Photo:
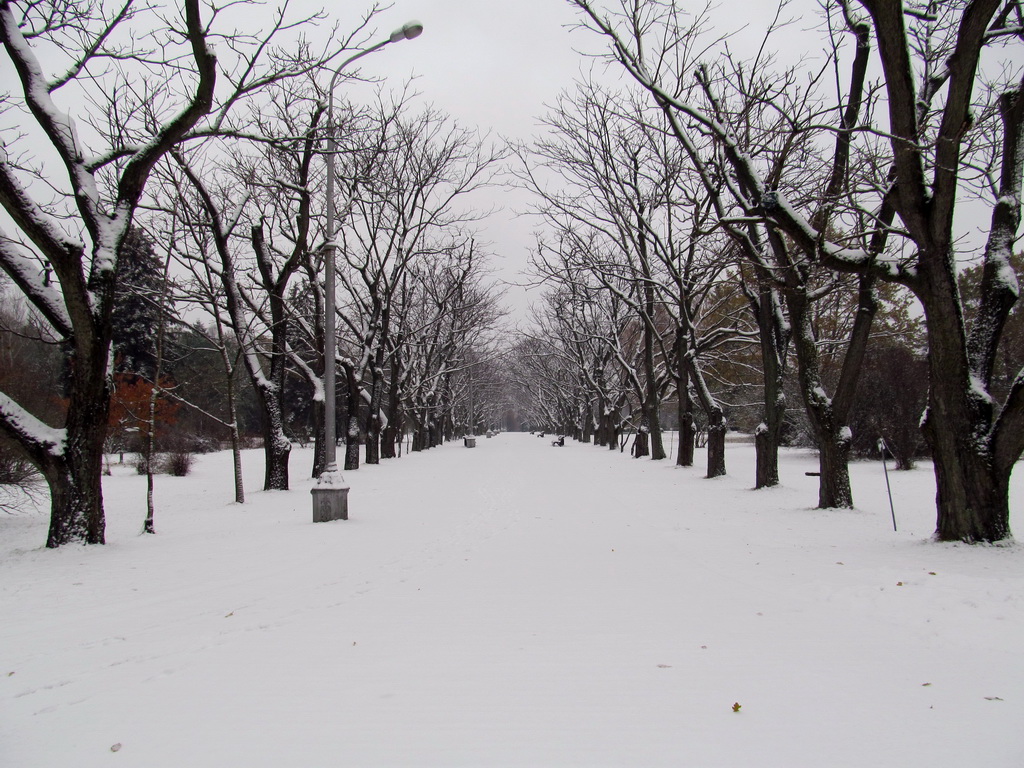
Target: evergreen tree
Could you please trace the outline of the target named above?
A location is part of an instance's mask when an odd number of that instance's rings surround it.
[[[128,232],[121,247],[118,263],[115,297],[112,314],[115,369],[116,373],[133,373],[151,381],[156,370],[156,341],[159,324],[160,303],[158,299],[162,286],[162,263],[156,254],[153,240],[140,229],[132,227]]]

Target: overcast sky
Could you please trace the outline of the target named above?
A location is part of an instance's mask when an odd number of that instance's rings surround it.
[[[581,18],[567,0],[394,0],[392,7],[377,17],[378,41],[411,19],[424,24],[421,37],[389,46],[359,63],[363,75],[387,78],[398,87],[412,76],[423,103],[431,103],[458,120],[461,125],[500,137],[527,140],[538,131],[538,120],[562,90],[570,89],[580,73],[596,67],[607,78],[622,78],[621,70],[583,55],[607,52],[606,40],[590,31],[570,28]],[[526,193],[505,190],[487,197],[486,207],[496,200],[505,208],[480,225],[482,240],[489,242],[500,278],[517,280],[534,240],[535,219],[515,215],[529,205]],[[734,5],[724,4],[716,14],[730,27],[747,24],[750,31],[763,29],[776,3],[755,1],[744,4],[742,17],[736,17]],[[531,297],[519,289],[509,289],[509,304],[519,318],[523,316]],[[363,7],[350,3],[338,21],[353,23]]]
[[[397,87],[412,77],[421,102],[433,104],[456,119],[462,126],[492,133],[495,138],[528,139],[536,130],[537,120],[562,89],[570,88],[582,68],[590,68],[591,62],[574,49],[600,50],[601,41],[594,35],[567,29],[577,17],[566,0],[395,0],[391,9],[380,14],[376,24],[379,40],[411,19],[423,23],[424,33],[418,38],[392,45],[359,62],[363,75],[385,77]],[[532,220],[515,217],[516,210],[525,207],[527,196],[506,190],[487,195],[483,208],[498,202],[505,208],[480,224],[481,239],[490,243],[499,277],[514,280],[526,262],[534,227]],[[524,314],[528,298],[522,290],[509,289],[509,303],[519,317]],[[360,7],[351,3],[339,20],[354,19]]]

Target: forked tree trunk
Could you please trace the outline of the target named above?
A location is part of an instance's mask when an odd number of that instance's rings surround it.
[[[873,289],[873,277],[862,274],[859,278],[858,305],[843,361],[841,373],[832,399],[826,394],[820,371],[819,349],[810,323],[810,300],[801,277],[798,285],[787,290],[787,302],[792,320],[799,379],[806,411],[819,451],[819,508],[850,508],[854,506],[848,467],[852,438],[847,422],[877,305]],[[794,269],[787,279],[796,280]]]

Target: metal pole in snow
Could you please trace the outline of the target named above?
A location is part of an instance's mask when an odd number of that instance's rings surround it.
[[[892,496],[891,490],[885,457],[885,451],[887,447],[884,439],[880,437],[878,441],[878,447],[880,451],[883,465],[887,490],[891,512],[894,531],[897,531],[897,527]]]

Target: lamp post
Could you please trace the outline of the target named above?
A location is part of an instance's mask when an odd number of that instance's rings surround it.
[[[313,501],[313,522],[322,522],[337,519],[348,520],[348,487],[337,467],[335,373],[336,361],[335,272],[336,254],[335,231],[336,209],[334,196],[335,156],[337,149],[337,137],[333,122],[334,88],[341,73],[351,63],[392,43],[417,37],[422,33],[423,27],[419,22],[411,21],[395,31],[386,39],[348,58],[339,65],[331,78],[328,90],[327,124],[329,133],[327,159],[325,250],[325,303],[324,398],[325,467],[312,491]]]

